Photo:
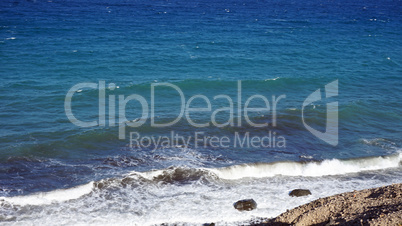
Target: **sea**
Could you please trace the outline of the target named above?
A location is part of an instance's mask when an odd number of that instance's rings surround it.
[[[320,198],[344,192],[382,186],[402,182],[402,0],[255,0],[249,1],[227,0],[1,0],[0,8],[0,225],[201,225],[209,222],[218,225],[245,225],[263,218],[274,217],[287,210]],[[238,211],[233,204],[241,199],[254,199],[258,207],[251,211]],[[312,195],[291,198],[288,193],[294,189],[309,189]]]

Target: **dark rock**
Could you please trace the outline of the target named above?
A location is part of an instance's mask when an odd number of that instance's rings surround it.
[[[234,208],[240,211],[250,211],[257,208],[257,203],[252,199],[246,199],[244,200],[240,200],[234,203]]]
[[[295,197],[294,196],[298,197],[303,196],[311,195],[311,194],[310,190],[306,189],[296,189],[292,190],[289,194],[289,196]]]

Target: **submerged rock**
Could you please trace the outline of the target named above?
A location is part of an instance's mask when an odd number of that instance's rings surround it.
[[[240,211],[250,211],[257,208],[257,203],[252,199],[243,199],[245,200],[240,200],[234,203],[234,208]]]
[[[296,189],[292,190],[289,194],[289,196],[295,197],[294,196],[298,197],[303,196],[311,195],[311,194],[310,190],[306,189]]]

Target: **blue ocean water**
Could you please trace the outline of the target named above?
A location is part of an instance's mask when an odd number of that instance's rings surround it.
[[[0,219],[1,223],[39,224],[118,224],[127,223],[140,225],[185,222],[191,224],[214,222],[222,224],[239,224],[255,217],[272,217],[288,209],[323,196],[398,182],[402,180],[401,155],[402,115],[402,57],[402,5],[401,1],[361,1],[339,0],[278,1],[274,0],[245,2],[234,0],[185,2],[181,1],[97,1],[11,1],[0,1],[0,203]],[[150,122],[163,123],[171,122],[181,114],[182,99],[179,92],[166,84],[173,85],[181,90],[186,103],[196,95],[203,95],[211,104],[211,110],[191,112],[191,119],[198,124],[209,123],[206,127],[198,128],[191,125],[184,114],[176,124],[165,127],[155,127]],[[325,132],[328,103],[338,104],[338,140],[334,147],[308,131],[304,123],[318,131]],[[190,139],[189,146],[183,141],[164,147],[157,145],[130,146],[130,132],[146,137],[171,137],[172,133]],[[253,127],[244,116],[247,99],[253,95],[261,95],[269,101],[270,111],[247,112],[252,122],[269,126]],[[73,86],[84,83],[93,84],[97,88],[84,87],[77,89],[71,100],[73,116],[82,121],[95,121],[98,126],[83,128],[72,123],[65,108],[66,97]],[[258,138],[270,135],[271,143],[268,147],[234,145],[235,139],[243,141],[247,133]],[[231,205],[241,198],[255,198],[259,209],[249,212],[239,212]],[[194,142],[196,132],[209,137],[227,137],[232,141],[226,146]],[[289,190],[302,187],[312,190],[313,196],[297,199],[288,197]],[[131,95],[141,96],[147,104],[146,108],[136,99],[128,102],[124,111],[120,109],[121,100]],[[303,108],[304,101],[319,88],[323,98]],[[325,86],[335,81],[338,85],[337,95],[326,99]],[[104,127],[98,110],[101,92],[105,93]],[[249,102],[249,107],[260,108],[267,106],[261,97]],[[227,126],[221,127],[212,124],[212,112],[227,107],[215,115],[219,124],[229,122]],[[206,108],[205,99],[199,98],[192,102],[191,107]],[[137,127],[129,127],[122,116],[123,111],[128,121],[144,123]],[[154,90],[154,116],[151,115],[152,86]],[[124,139],[119,139],[121,125],[125,126]],[[273,99],[285,96],[277,102],[274,116]],[[274,137],[277,141],[283,138],[282,147],[275,146]],[[143,119],[144,109],[150,110]],[[229,120],[233,109],[233,121]]]

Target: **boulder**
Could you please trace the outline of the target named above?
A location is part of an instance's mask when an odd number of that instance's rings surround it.
[[[245,200],[240,200],[234,203],[234,208],[240,211],[250,211],[257,208],[257,203],[252,199],[243,199]]]
[[[289,194],[289,196],[295,197],[295,196],[297,197],[311,195],[311,194],[310,190],[306,189],[296,189],[292,190]]]

